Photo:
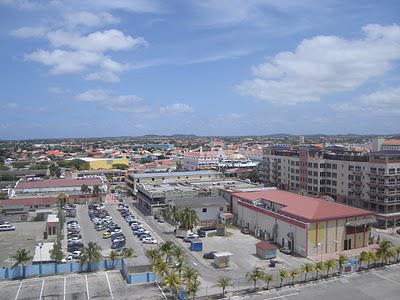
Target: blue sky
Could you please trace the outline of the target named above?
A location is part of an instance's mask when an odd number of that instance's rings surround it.
[[[398,133],[400,128],[400,1],[226,0],[68,0],[0,0],[0,83],[0,138],[9,139],[56,137],[76,137],[187,133],[202,135],[258,135],[284,132],[294,134],[335,133]]]

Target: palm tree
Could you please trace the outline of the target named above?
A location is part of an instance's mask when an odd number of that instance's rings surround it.
[[[392,245],[392,244],[390,241],[386,240],[382,240],[379,245],[379,247],[377,251],[377,253],[381,258],[381,262],[383,266],[384,261],[386,265],[388,257],[388,252]]]
[[[25,278],[25,264],[31,260],[32,258],[32,256],[30,256],[30,251],[26,251],[25,249],[18,249],[14,255],[10,257],[15,261],[13,267],[20,265],[21,265],[22,269],[22,278]]]
[[[396,262],[399,262],[400,250],[400,245],[396,245],[398,246],[395,246],[396,256]]]
[[[93,191],[92,192],[93,196],[100,196],[98,195],[102,192],[101,191],[100,187],[96,185],[96,186],[93,187]]]
[[[196,278],[195,280],[191,281],[189,285],[189,290],[188,288],[189,292],[193,295],[193,300],[194,300],[197,293],[199,289],[201,282]]]
[[[153,267],[153,271],[158,275],[164,277],[169,273],[169,268],[168,264],[164,261],[160,259],[158,262],[157,260]]]
[[[286,270],[282,270],[279,272],[280,280],[280,287],[284,286],[283,285],[283,282],[289,275],[287,271]]]
[[[181,210],[180,210],[175,206],[169,206],[165,211],[165,215],[166,219],[172,220],[175,226],[175,230],[176,229],[181,220],[180,216]]]
[[[181,247],[177,245],[174,245],[173,249],[172,250],[172,255],[175,256],[176,260],[180,261],[184,260],[185,256],[185,250]]]
[[[370,251],[369,254],[369,258],[371,262],[372,262],[374,267],[375,267],[377,263],[380,259],[380,255],[376,252]]]
[[[369,267],[369,253],[367,251],[363,251],[360,253],[359,262],[359,270],[361,270],[362,264],[363,263],[367,262],[368,264],[368,269]]]
[[[253,283],[253,289],[255,292],[256,288],[256,285],[258,280],[263,278],[264,274],[261,267],[254,267],[251,271],[246,274],[246,279],[247,277],[248,281],[252,281]]]
[[[338,259],[339,269],[339,274],[341,274],[343,270],[343,265],[347,263],[348,261],[348,257],[346,255],[342,254],[340,254]]]
[[[123,257],[123,258],[127,258],[136,257],[136,253],[135,250],[129,247],[130,248],[125,248],[122,253]]]
[[[85,194],[90,193],[91,189],[86,185],[84,183],[81,187],[81,193]]]
[[[307,282],[307,277],[308,273],[312,272],[314,269],[314,268],[313,264],[309,263],[305,263],[302,268],[302,270],[304,273],[304,281]]]
[[[175,273],[173,272],[169,272],[164,278],[164,282],[167,288],[170,289],[172,298],[173,296],[174,289],[177,293],[178,292],[181,284],[181,280],[179,276]]]
[[[290,272],[289,274],[292,280],[292,285],[294,285],[294,279],[298,276],[300,272],[296,269],[295,269],[291,271]]]
[[[183,269],[183,278],[186,284],[186,292],[188,292],[190,283],[195,280],[197,280],[198,274],[198,272],[193,268],[189,266],[185,266]]]
[[[325,267],[323,262],[322,261],[318,261],[320,262],[317,262],[315,266],[315,270],[317,273],[316,279],[318,280],[319,274],[320,272],[321,274],[324,269],[324,267]]]
[[[58,263],[62,261],[64,257],[63,251],[62,250],[62,246],[60,241],[58,241],[53,244],[53,248],[49,251],[50,255],[50,258],[54,260]]]
[[[222,290],[222,294],[223,298],[225,296],[225,292],[227,288],[227,287],[232,286],[231,278],[227,277],[220,277],[218,280],[216,285],[214,286],[221,288]]]
[[[192,209],[194,208],[189,207],[185,207],[180,211],[179,216],[180,214],[180,222],[186,230],[191,230],[198,224],[199,220],[198,216],[195,210]]]
[[[81,265],[82,265],[87,262],[88,262],[88,271],[91,271],[91,267],[92,263],[97,262],[102,258],[101,251],[101,247],[95,243],[93,242],[89,242],[87,247],[84,248],[80,257],[80,261]]]
[[[174,250],[175,246],[175,244],[171,241],[166,241],[165,243],[161,244],[160,248],[160,252],[164,255],[165,255],[165,261],[167,262],[169,261],[172,254]]]
[[[392,248],[389,248],[387,253],[389,262],[390,265],[391,262],[391,258],[396,258],[397,253],[395,248],[394,247],[390,247]]]
[[[145,254],[146,256],[150,261],[153,265],[159,260],[161,259],[160,251],[156,248],[151,248],[153,249],[148,249]]]
[[[114,265],[115,261],[121,256],[114,250],[112,250],[109,255],[109,257],[112,262],[112,268],[114,268]]]
[[[329,273],[330,269],[334,269],[336,266],[336,261],[334,259],[330,259],[326,261],[325,262],[325,267],[327,271],[327,277],[329,277]]]
[[[272,280],[273,282],[273,276],[270,274],[265,273],[263,277],[261,278],[266,284],[266,288],[268,291],[270,283]]]

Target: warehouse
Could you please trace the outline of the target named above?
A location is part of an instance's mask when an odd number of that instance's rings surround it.
[[[272,241],[289,250],[302,256],[311,256],[365,247],[369,244],[369,240],[371,233],[371,224],[375,222],[374,213],[369,211],[312,197],[304,196],[280,190],[264,190],[266,191],[245,192],[233,193],[233,200],[237,205],[237,225],[246,227],[259,238]]]

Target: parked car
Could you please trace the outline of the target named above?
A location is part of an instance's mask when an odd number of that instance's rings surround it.
[[[151,237],[147,237],[143,239],[142,242],[146,244],[157,244],[157,240]]]
[[[213,251],[205,253],[203,255],[204,260],[205,259],[214,259],[214,255],[216,252],[217,251]]]
[[[152,236],[149,234],[141,234],[139,237],[139,238],[141,241],[146,238],[150,238]]]
[[[124,247],[126,245],[126,241],[119,241],[115,243],[112,243],[111,247],[112,249],[116,249]]]
[[[82,252],[80,251],[73,251],[71,254],[72,258],[77,259],[79,259],[80,255],[81,257]]]
[[[15,225],[6,224],[2,224],[1,226],[0,224],[0,231],[15,231],[16,227]]]
[[[290,249],[286,247],[282,247],[281,249],[280,247],[280,251],[285,254],[291,254],[292,253],[291,249]]]
[[[206,237],[206,231],[202,230],[199,229],[197,232],[198,236],[202,238],[205,237]]]

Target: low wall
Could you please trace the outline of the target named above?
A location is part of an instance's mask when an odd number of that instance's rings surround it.
[[[40,276],[44,276],[56,274],[68,273],[85,272],[105,270],[112,269],[121,269],[123,264],[122,261],[124,260],[115,260],[114,262],[110,260],[103,260],[93,263],[86,263],[81,265],[79,262],[55,263],[41,263],[24,266],[17,266],[9,268],[0,268],[0,280],[5,279],[13,279],[26,278]]]

